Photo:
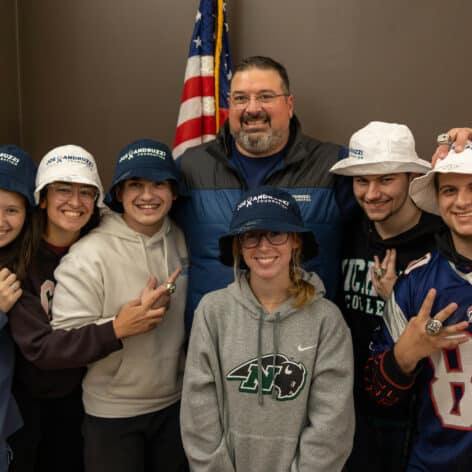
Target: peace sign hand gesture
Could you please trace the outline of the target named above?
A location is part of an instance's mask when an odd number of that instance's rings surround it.
[[[393,351],[396,362],[403,372],[408,374],[413,372],[418,362],[422,359],[429,356],[438,350],[447,349],[452,349],[463,343],[469,341],[469,335],[460,333],[468,328],[468,321],[461,322],[447,326],[442,326],[442,323],[450,317],[456,310],[458,306],[456,303],[451,303],[441,310],[433,317],[430,316],[436,295],[436,289],[430,289],[422,304],[418,314],[410,319],[404,331],[395,345]],[[440,325],[431,321],[432,320],[439,321],[441,325],[437,334],[433,334],[432,331],[427,329],[428,325],[435,324]]]
[[[374,265],[371,269],[371,280],[378,295],[385,301],[389,298],[393,290],[393,288],[397,279],[396,268],[396,249],[387,249],[384,258],[381,263],[377,255],[374,256]]]

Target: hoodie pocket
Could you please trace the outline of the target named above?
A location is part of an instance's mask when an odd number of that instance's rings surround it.
[[[162,399],[168,397],[172,397],[180,393],[183,375],[183,371],[181,366],[183,353],[179,351],[166,353],[165,357],[161,356],[158,358],[127,354],[124,355],[118,369],[108,385],[109,394],[115,397],[130,399],[142,400]]]

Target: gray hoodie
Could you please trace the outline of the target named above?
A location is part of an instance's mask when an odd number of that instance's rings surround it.
[[[154,329],[146,333],[123,339],[123,348],[88,366],[88,370],[83,382],[83,399],[86,412],[93,416],[109,418],[131,417],[160,410],[180,400],[184,358],[184,324],[183,317],[186,294],[188,261],[186,247],[182,231],[166,217],[160,230],[151,237],[147,237],[130,229],[119,214],[107,213],[97,228],[73,245],[54,273],[57,283],[53,297],[52,322],[53,328],[76,328],[92,323],[101,324],[114,318],[125,303],[138,298],[150,274],[156,275],[160,284],[180,265],[183,270],[176,283],[177,288],[162,322]]]
[[[184,379],[181,415],[181,426],[184,445],[192,470],[210,472],[242,471],[275,472],[289,471],[332,472],[340,471],[351,450],[354,430],[354,412],[352,392],[353,374],[352,344],[349,331],[338,308],[323,297],[324,286],[316,274],[304,274],[304,278],[315,286],[316,293],[312,302],[299,309],[292,308],[290,299],[274,313],[267,314],[253,295],[243,271],[238,280],[224,289],[207,294],[197,308],[192,330]]]

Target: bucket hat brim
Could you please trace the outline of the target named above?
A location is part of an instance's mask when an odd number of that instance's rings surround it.
[[[405,162],[389,160],[374,162],[376,161],[363,162],[360,158],[351,157],[343,159],[334,165],[329,171],[339,175],[350,176],[373,175],[382,175],[398,173],[416,173],[423,174],[427,172],[431,169],[431,165],[428,162],[421,159],[412,157],[412,161]]]
[[[452,149],[449,153],[443,160],[439,160],[434,168],[425,175],[414,179],[410,184],[409,193],[410,197],[419,208],[427,212],[440,215],[437,196],[437,192],[434,183],[435,175],[448,173],[467,174],[472,174],[472,147],[460,153],[456,153]]]
[[[301,257],[303,262],[311,259],[318,255],[318,243],[313,232],[303,227],[287,223],[282,223],[268,219],[257,219],[249,222],[233,231],[226,233],[219,238],[220,260],[224,265],[231,266],[235,265],[232,250],[233,238],[249,231],[268,231],[294,233],[300,234],[303,240]]]
[[[157,183],[167,181],[172,181],[179,185],[178,177],[172,169],[149,167],[142,166],[132,170],[128,170],[117,176],[113,180],[109,191],[106,193],[104,202],[112,210],[122,213],[124,210],[122,204],[116,199],[115,190],[116,185],[123,181],[134,178],[140,178],[152,181]]]

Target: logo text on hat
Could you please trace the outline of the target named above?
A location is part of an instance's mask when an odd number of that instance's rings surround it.
[[[350,148],[349,149],[349,155],[355,158],[362,159],[364,158],[364,152],[362,149]]]
[[[5,153],[0,153],[0,161],[1,161],[17,166],[20,160],[19,158],[9,154]]]
[[[91,169],[95,168],[94,167],[94,163],[88,158],[84,156],[68,155],[60,155],[56,156],[51,156],[46,162],[46,166],[52,165],[56,165],[64,163],[77,164],[82,165]]]
[[[128,151],[127,153],[120,157],[119,162],[120,163],[125,161],[135,159],[133,158],[144,156],[157,157],[165,161],[167,153],[163,150],[152,148],[139,148],[132,150]]]
[[[244,200],[237,206],[236,211],[238,211],[242,208],[249,207],[254,204],[274,204],[279,206],[285,209],[289,206],[290,202],[286,200],[281,199],[265,194],[255,196],[251,196]]]

